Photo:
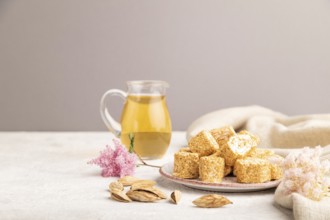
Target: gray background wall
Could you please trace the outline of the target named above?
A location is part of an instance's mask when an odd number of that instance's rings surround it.
[[[21,130],[106,130],[99,116],[99,101],[101,96],[107,89],[116,88],[125,89],[125,81],[137,79],[161,79],[169,82],[171,86],[168,91],[168,103],[175,130],[183,130],[196,118],[205,113],[222,108],[244,105],[259,104],[288,114],[327,113],[330,108],[329,94],[330,90],[330,0],[207,0],[203,1],[189,0],[168,0],[164,1],[150,0],[129,1],[125,0],[49,0],[0,0],[0,131]],[[112,111],[118,118],[122,102],[114,99]]]

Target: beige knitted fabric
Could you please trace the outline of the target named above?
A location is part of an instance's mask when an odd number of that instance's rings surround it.
[[[233,126],[236,131],[245,129],[259,136],[261,141],[259,147],[272,148],[278,154],[285,156],[289,153],[300,149],[305,146],[315,147],[319,145],[323,147],[323,152],[322,159],[330,159],[330,114],[306,115],[290,117],[263,107],[257,106],[248,106],[246,107],[239,107],[220,110],[204,115],[193,122],[187,130],[187,140],[202,130],[207,130],[228,125]],[[283,187],[281,183],[275,194],[275,201],[282,206],[293,210],[295,218],[299,220],[304,219],[313,219],[317,220],[330,219],[330,198],[323,199],[321,202],[315,202],[304,197],[298,194],[286,195],[283,191]]]
[[[293,215],[296,220],[330,220],[330,197],[326,197],[319,201],[314,201],[303,196],[297,193],[293,193],[288,195],[282,194],[283,188],[282,184],[280,184],[275,193],[275,201],[282,206],[293,210]]]
[[[210,129],[224,126],[229,125],[233,126],[236,130],[240,129],[245,128],[248,122],[253,118],[257,116],[268,116],[274,119],[282,119],[287,117],[280,113],[275,112],[271,110],[258,106],[249,106],[247,107],[240,107],[224,109],[206,114],[206,115],[202,116],[193,122],[189,127],[187,131],[187,140],[188,140],[202,130],[208,130]]]
[[[225,109],[207,114],[194,121],[187,130],[187,140],[202,130],[215,128],[227,125],[232,125],[237,130],[245,129],[259,136],[261,140],[259,147],[272,148],[299,148],[305,146],[316,146],[318,145],[325,146],[330,144],[330,114],[309,115],[290,117],[274,111],[258,106],[250,106],[246,107],[240,107]]]
[[[296,220],[329,220],[330,218],[330,197],[324,198],[321,202],[317,202],[306,198],[302,196],[299,194],[294,193],[292,196],[293,198],[293,213]]]

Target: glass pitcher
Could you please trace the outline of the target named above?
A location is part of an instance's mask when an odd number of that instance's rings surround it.
[[[134,134],[134,148],[135,152],[144,159],[154,159],[161,158],[166,152],[169,146],[171,138],[171,121],[166,102],[165,94],[168,83],[161,81],[127,81],[128,91],[126,92],[116,89],[112,89],[108,91],[102,96],[100,109],[102,118],[108,129],[118,137],[120,137],[123,144],[129,149],[130,143],[129,135]],[[110,114],[104,101],[110,96],[118,96],[124,99],[125,103],[121,115],[120,123],[116,122]]]

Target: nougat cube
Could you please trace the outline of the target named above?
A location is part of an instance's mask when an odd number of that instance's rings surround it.
[[[199,177],[201,181],[205,182],[214,183],[218,183],[222,182],[222,178],[224,177],[224,159],[220,157],[209,156],[205,156],[200,158],[199,165]]]
[[[275,164],[270,164],[271,174],[271,180],[277,180],[282,178],[283,176],[283,169],[279,166]]]
[[[235,173],[237,178],[237,182],[242,183],[261,183],[266,182],[271,180],[271,173],[270,164],[268,160],[257,158],[253,158],[249,157],[242,159],[238,159],[235,164]]]
[[[235,131],[232,126],[227,126],[225,127],[213,129],[210,132],[213,137],[214,137],[217,142],[219,146],[219,150],[221,155],[223,154],[224,147],[223,146],[229,139],[232,136],[236,134]]]
[[[254,135],[248,131],[246,130],[242,130],[236,134],[241,135],[247,135],[250,136],[258,145],[260,142],[260,138],[258,136]]]
[[[182,152],[178,152],[174,154],[174,162],[173,175],[177,177],[188,179],[193,178],[198,178],[199,174],[199,155],[196,153]]]
[[[270,162],[271,175],[271,179],[273,180],[277,180],[282,178],[283,176],[283,170],[281,166],[282,161],[283,163],[284,158],[279,155],[274,154],[265,158]]]
[[[224,176],[227,176],[233,171],[233,167],[231,166],[224,166]],[[209,156],[210,157],[219,157],[224,158],[220,156],[221,153],[219,149],[218,151],[217,151]]]
[[[259,143],[259,139],[255,136],[247,132],[243,133],[240,133],[236,135],[231,136],[227,142],[224,146],[224,154],[223,156],[225,160],[225,165],[230,166],[234,166],[235,163],[237,159],[246,157],[258,144]]]
[[[221,157],[222,153],[223,152],[219,149],[212,154],[209,156]]]
[[[190,139],[188,145],[190,146],[189,147],[193,153],[198,153],[201,157],[204,156],[208,156],[216,152],[219,148],[219,147],[216,141],[212,135],[207,131],[202,131]]]
[[[249,152],[250,153],[246,156],[251,157],[259,158],[263,159],[268,157],[274,155],[274,151],[270,150],[271,149],[258,148],[254,148]]]
[[[185,152],[192,153],[191,149],[188,147],[184,147],[180,149],[179,148],[179,152]]]
[[[228,176],[233,170],[233,167],[229,166],[225,166],[224,169],[224,176]]]

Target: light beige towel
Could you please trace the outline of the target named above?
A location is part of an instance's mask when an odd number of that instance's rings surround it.
[[[319,145],[324,146],[330,144],[330,114],[308,115],[289,117],[283,114],[258,106],[249,106],[245,107],[238,107],[225,109],[209,113],[195,120],[190,126],[187,131],[187,139],[189,140],[191,136],[196,135],[200,130],[209,129],[220,127],[227,125],[232,125],[235,130],[246,129],[253,133],[257,134],[261,139],[260,147],[271,148],[271,147],[282,148],[299,148],[303,146],[315,146]]]
[[[259,106],[242,107],[230,108],[212,112],[201,117],[194,121],[189,127],[187,131],[187,140],[202,130],[208,130],[228,125],[233,126],[236,131],[245,129],[259,136],[261,140],[259,147],[272,148],[278,154],[285,156],[291,152],[306,146],[314,147],[319,145],[323,147],[322,159],[330,159],[330,114],[307,115],[291,117],[285,115]],[[330,210],[329,205],[330,199],[324,199],[320,202],[315,202],[304,197],[298,194],[293,194],[288,196],[282,193],[283,187],[280,185],[276,191],[275,201],[282,206],[288,208],[293,209],[294,215],[296,219],[316,219],[314,220],[330,219]]]
[[[330,197],[324,198],[321,202],[317,202],[306,198],[300,195],[300,194],[295,193],[292,195],[293,199],[293,213],[296,220],[329,220],[330,218]]]
[[[292,209],[295,219],[300,220],[310,219],[313,220],[321,220],[330,219],[330,197],[325,197],[320,201],[314,201],[303,196],[297,193],[286,194],[284,189],[283,182],[277,187],[274,197],[275,202],[285,208]]]
[[[224,126],[229,125],[233,126],[236,131],[238,130],[245,129],[259,136],[261,141],[258,147],[269,148],[273,148],[276,153],[284,156],[291,152],[293,148],[300,148],[306,146],[314,147],[320,145],[324,147],[324,156],[330,159],[330,146],[325,146],[330,144],[330,114],[309,115],[290,117],[263,107],[257,106],[248,106],[246,107],[238,107],[225,109],[209,113],[195,120],[189,127],[187,131],[187,140],[188,140],[202,130],[207,130]]]

